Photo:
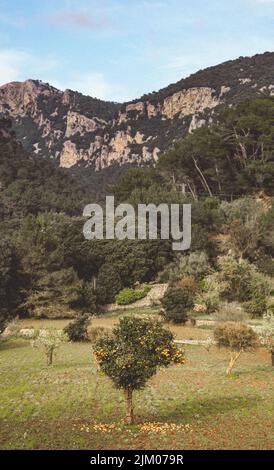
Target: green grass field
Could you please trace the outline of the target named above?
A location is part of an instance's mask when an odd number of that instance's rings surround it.
[[[122,392],[113,388],[109,379],[96,371],[96,367],[92,360],[91,345],[78,343],[65,344],[58,351],[52,366],[46,367],[42,351],[32,348],[29,341],[21,339],[10,339],[0,343],[0,445],[1,449],[156,449],[273,449],[273,370],[268,353],[262,349],[253,354],[243,354],[232,377],[225,377],[228,354],[213,347],[208,353],[202,346],[186,346],[186,364],[159,371],[145,389],[135,394],[136,425],[130,427],[123,425],[124,405]],[[212,334],[211,330],[181,326],[173,328],[178,338],[206,338]],[[51,327],[62,328],[68,321],[29,320],[22,322],[22,326]],[[113,326],[118,317],[113,315],[93,320],[93,325]]]

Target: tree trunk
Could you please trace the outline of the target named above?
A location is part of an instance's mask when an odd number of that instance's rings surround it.
[[[212,197],[213,195],[205,177],[203,173],[199,167],[195,158],[192,157],[195,166],[201,178],[201,181],[206,191],[208,191],[209,195]]]
[[[231,374],[233,368],[236,362],[240,356],[242,351],[238,351],[240,352],[231,352],[230,355],[230,359],[229,364],[227,368],[226,373],[227,375]]]
[[[53,359],[53,349],[49,349],[49,351],[47,353],[47,363],[48,367],[50,365],[52,365]]]
[[[193,198],[193,199],[197,201],[198,199],[196,192],[195,186],[194,185],[192,189],[190,182],[189,184],[188,182],[188,186],[190,191]]]
[[[244,259],[243,254],[244,256],[244,252],[240,252],[239,259],[239,264],[242,264]]]
[[[218,166],[215,162],[215,170],[217,178],[218,186],[220,195],[222,191],[221,183],[220,182],[219,171]]]
[[[271,354],[272,362],[272,366],[274,366],[274,351],[272,351]]]
[[[133,396],[133,392],[132,388],[128,388],[124,390],[125,395],[126,407],[126,416],[125,420],[127,424],[131,424],[130,425],[134,423],[133,403],[132,396]]]

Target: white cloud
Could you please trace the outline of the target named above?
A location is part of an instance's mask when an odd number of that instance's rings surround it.
[[[47,17],[48,20],[59,25],[75,26],[79,28],[88,29],[97,29],[99,26],[98,22],[88,13],[80,10],[75,11],[71,10],[63,10],[55,13]]]
[[[55,68],[58,63],[55,58],[50,57],[38,58],[33,56],[27,52],[21,50],[7,49],[0,49],[0,84],[4,84],[13,81],[19,81],[24,80],[28,78],[39,78],[40,75],[46,73]]]
[[[0,50],[0,80],[1,84],[3,84],[11,81],[20,80],[21,73],[21,69],[25,63],[29,58],[28,54],[22,51],[4,50]]]
[[[78,75],[74,76],[71,80],[68,81],[66,88],[70,88],[74,90],[80,91],[81,93],[95,97],[102,98],[106,99],[110,94],[112,90],[111,86],[106,80],[103,75],[103,74],[95,72],[85,73],[87,74]]]
[[[103,74],[99,72],[87,72],[89,73],[77,74],[71,76],[68,80],[64,81],[52,80],[48,80],[52,85],[61,90],[70,89],[92,97],[97,98],[104,100],[115,101],[126,101],[128,97],[126,95],[126,90],[107,81]]]
[[[54,58],[50,57],[41,59],[21,50],[0,49],[0,85],[13,81],[22,81],[30,78],[42,80],[49,83],[59,89],[64,90],[68,88],[90,96],[106,100],[115,100],[120,101],[126,98],[122,90],[118,87],[114,86],[108,82],[102,73],[98,72],[77,73],[73,74],[65,80],[56,78],[57,75],[56,70],[61,64]]]
[[[75,9],[68,9],[58,10],[46,16],[42,17],[45,21],[58,25],[56,26],[74,27],[85,30],[99,31],[110,28],[111,26],[107,13],[102,11],[101,12],[96,8],[88,9],[81,9],[77,8]]]

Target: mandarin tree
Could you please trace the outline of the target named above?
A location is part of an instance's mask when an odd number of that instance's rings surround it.
[[[114,328],[112,335],[103,337],[96,342],[94,349],[94,355],[101,369],[113,382],[115,387],[124,391],[126,403],[126,422],[131,425],[134,421],[133,404],[132,398],[133,396],[133,391],[142,389],[150,378],[155,375],[159,367],[168,367],[171,363],[184,364],[184,356],[183,352],[177,348],[173,340],[173,336],[171,332],[163,328],[159,322],[133,317],[127,317],[120,320],[119,325]]]

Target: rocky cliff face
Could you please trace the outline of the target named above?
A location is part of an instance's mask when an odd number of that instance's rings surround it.
[[[211,122],[217,110],[225,106],[230,106],[250,96],[270,95],[274,94],[274,53],[267,53],[248,58],[242,58],[203,70],[166,88],[125,104],[110,103],[84,96],[79,93],[68,90],[62,92],[49,85],[36,80],[28,80],[24,82],[13,82],[0,87],[0,113],[11,117],[18,137],[26,148],[39,157],[46,157],[56,160],[61,167],[69,168],[76,165],[91,166],[98,170],[116,163],[120,165],[131,163],[142,165],[157,161],[159,153],[171,145],[174,139],[181,137],[196,128]]]

